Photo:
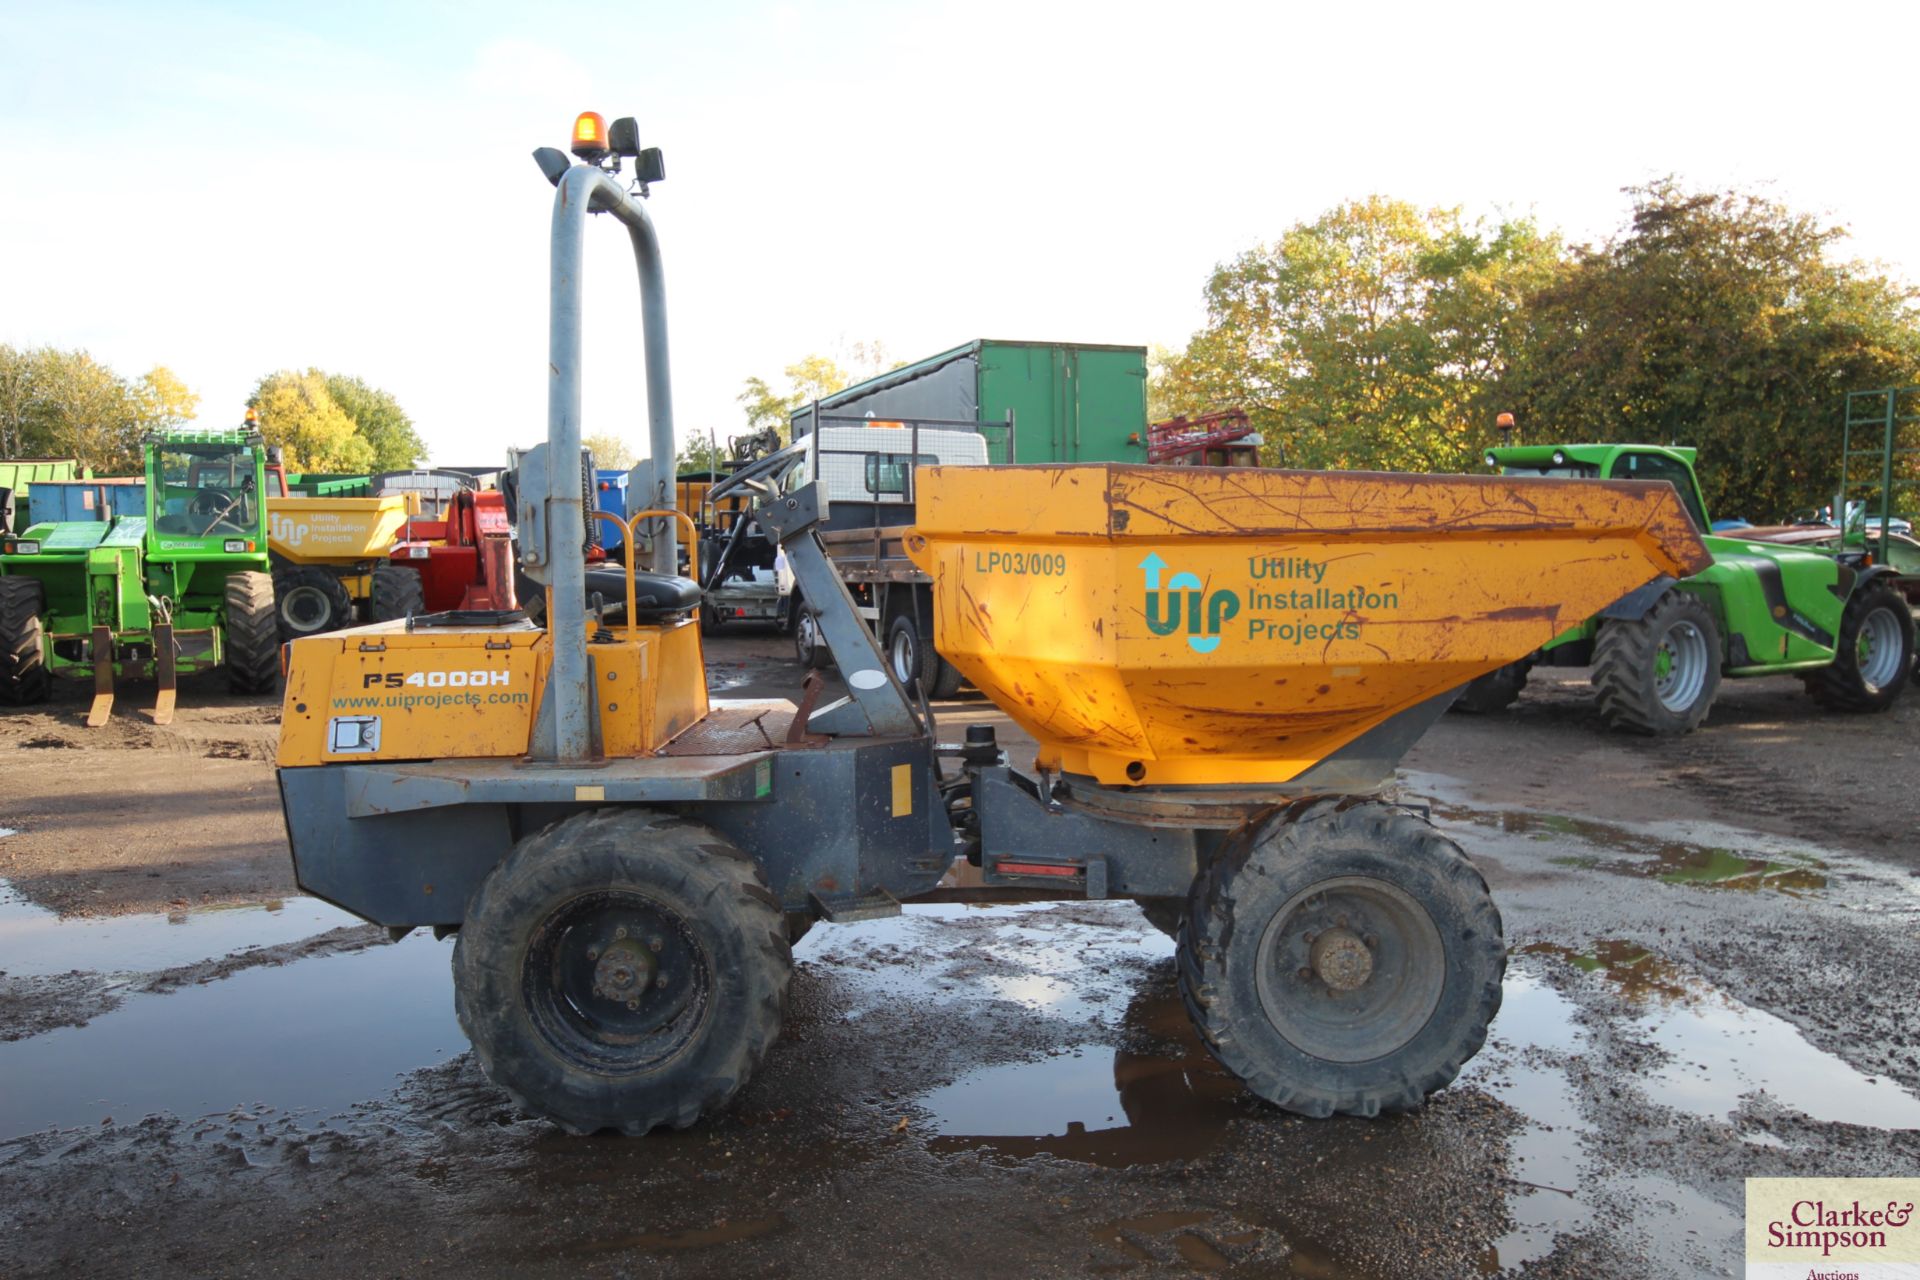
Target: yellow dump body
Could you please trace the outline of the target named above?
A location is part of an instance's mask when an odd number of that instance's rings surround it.
[[[1108,465],[921,468],[916,474],[918,523],[905,539],[909,556],[934,579],[935,647],[1040,743],[1039,765],[1115,784],[1283,784],[1385,720],[1513,660],[1663,574],[1688,577],[1710,561],[1673,488],[1663,483]]]
[[[291,497],[268,497],[269,549],[290,562],[337,564],[386,558],[410,515],[420,512],[418,494],[397,494],[379,498]]]

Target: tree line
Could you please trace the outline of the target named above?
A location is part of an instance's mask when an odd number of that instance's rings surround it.
[[[31,457],[73,457],[103,476],[140,471],[140,440],[150,431],[184,423],[193,417],[199,399],[168,369],[159,365],[136,378],[122,377],[84,351],[17,347],[0,343],[0,459]]]
[[[1628,224],[1602,244],[1574,246],[1527,218],[1472,223],[1457,210],[1426,210],[1378,196],[1346,203],[1218,266],[1205,286],[1206,322],[1181,351],[1154,353],[1153,416],[1235,405],[1247,409],[1272,460],[1292,466],[1433,471],[1479,471],[1499,412],[1515,413],[1522,441],[1632,442],[1696,446],[1710,512],[1766,522],[1824,499],[1838,483],[1845,393],[1920,381],[1920,331],[1914,288],[1837,251],[1845,231],[1756,193],[1691,191],[1668,179],[1631,190]]]
[[[149,433],[193,422],[201,399],[169,369],[160,365],[135,378],[124,377],[83,350],[0,346],[0,458],[47,457],[74,458],[100,476],[139,474],[142,467],[142,442]],[[409,469],[425,458],[426,449],[413,422],[392,394],[351,376],[309,369],[276,371],[261,378],[248,400],[266,444],[281,448],[288,470],[348,473]],[[238,412],[229,425],[241,425]]]

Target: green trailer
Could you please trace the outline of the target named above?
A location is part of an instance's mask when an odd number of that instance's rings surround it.
[[[37,481],[67,481],[92,479],[91,467],[83,467],[74,458],[24,458],[0,461],[0,535],[25,527],[31,519],[29,506],[32,486]]]
[[[855,385],[816,402],[821,417],[963,421],[982,424],[994,463],[1147,462],[1146,347],[978,339]],[[792,414],[793,440],[811,432],[815,405],[807,405]]]
[[[1879,711],[1891,706],[1910,681],[1915,627],[1891,569],[1859,551],[1823,553],[1744,538],[1738,529],[1702,538],[1715,563],[1692,578],[1659,580],[1564,630],[1534,655],[1470,683],[1455,702],[1457,710],[1488,713],[1513,703],[1535,665],[1590,666],[1601,717],[1614,727],[1655,735],[1689,732],[1704,719],[1722,679],[1795,674],[1814,698],[1834,710]],[[1696,449],[1635,444],[1550,444],[1494,447],[1485,460],[1504,474],[1595,480],[1658,480],[1673,484],[1700,533],[1712,529],[1694,469]]]
[[[159,724],[171,720],[176,672],[225,667],[235,693],[271,691],[278,679],[278,646],[265,508],[265,449],[255,432],[176,429],[156,434],[144,442],[146,514],[83,521],[38,523],[0,540],[0,704],[21,705],[46,700],[53,676],[92,677],[96,694],[86,722],[97,728],[110,715],[116,676],[152,674],[160,686],[153,717]]]

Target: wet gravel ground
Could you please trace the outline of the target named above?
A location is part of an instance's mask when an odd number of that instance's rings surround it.
[[[1545,725],[1560,693],[1530,693],[1512,737],[1549,736],[1565,767],[1499,756],[1500,729],[1444,724],[1414,757],[1403,787],[1488,873],[1513,951],[1505,1002],[1486,1050],[1419,1114],[1375,1120],[1302,1121],[1250,1101],[1197,1045],[1174,990],[1170,944],[1128,903],[910,909],[901,919],[815,929],[800,946],[787,1033],[735,1108],[690,1130],[637,1140],[568,1138],[516,1111],[473,1067],[451,1013],[450,945],[419,931],[397,944],[306,898],[88,919],[0,888],[0,1274],[827,1276],[861,1275],[1681,1276],[1738,1274],[1743,1178],[1787,1174],[1909,1174],[1920,1165],[1920,1075],[1912,994],[1920,984],[1920,889],[1904,842],[1756,808],[1751,828],[1685,794],[1603,781],[1619,747]],[[778,676],[763,651],[746,648],[729,680]],[[1860,722],[1811,719],[1791,734],[1832,734],[1837,753]],[[1516,787],[1553,769],[1545,793]],[[988,714],[965,703],[951,721]]]

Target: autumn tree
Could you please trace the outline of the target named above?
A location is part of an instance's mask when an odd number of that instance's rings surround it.
[[[582,445],[592,457],[596,468],[627,470],[634,465],[636,458],[633,450],[622,437],[612,433],[601,433],[583,437]]]
[[[142,463],[141,441],[150,431],[182,424],[193,417],[199,399],[168,369],[159,365],[137,379],[125,379],[84,351],[49,348],[23,349],[0,344],[0,457],[45,456],[74,457],[100,475],[139,473]]]
[[[695,436],[682,445],[676,456],[676,474],[683,475],[698,472],[716,472],[724,470],[725,452],[713,438]]]
[[[424,459],[427,449],[411,419],[393,395],[358,378],[310,368],[304,371],[280,370],[261,379],[248,403],[257,410],[266,442],[283,448],[289,470],[348,473],[412,469]]]
[[[736,398],[743,408],[749,434],[772,428],[783,442],[787,440],[791,413],[814,400],[823,399],[855,383],[902,365],[891,360],[883,343],[871,340],[837,344],[834,355],[811,354],[785,367],[782,379],[772,380],[756,376],[745,378],[742,391]]]
[[[427,450],[412,421],[392,394],[369,385],[357,377],[334,374],[325,376],[325,385],[332,400],[353,422],[356,429],[373,450],[372,469],[382,471],[406,470],[416,467],[426,456]]]
[[[772,429],[783,441],[787,439],[791,412],[800,401],[790,392],[778,391],[767,380],[754,376],[746,379],[741,392],[736,398],[743,408],[748,434],[756,433]]]
[[[1915,290],[1837,252],[1845,231],[1763,196],[1737,192],[1696,192],[1671,179],[1634,189],[1631,222],[1618,238],[1577,253],[1573,266],[1530,299],[1505,397],[1530,441],[1570,439],[1693,445],[1701,449],[1698,469],[1711,513],[1768,521],[1831,495],[1837,483],[1846,392],[1915,382],[1920,376],[1920,325],[1915,325]]]
[[[1159,412],[1199,412],[1218,407],[1244,407],[1267,442],[1270,459],[1301,466],[1432,471],[1472,469],[1483,446],[1525,298],[1554,279],[1564,259],[1560,242],[1524,218],[1491,225],[1466,221],[1458,210],[1430,210],[1376,196],[1342,205],[1218,267],[1206,286],[1207,321],[1182,352],[1158,362],[1152,398]]]
[[[284,370],[263,377],[247,403],[256,411],[264,441],[283,450],[285,465],[292,471],[348,473],[372,471],[376,458],[376,449],[332,396],[326,375],[315,368],[303,372]]]

